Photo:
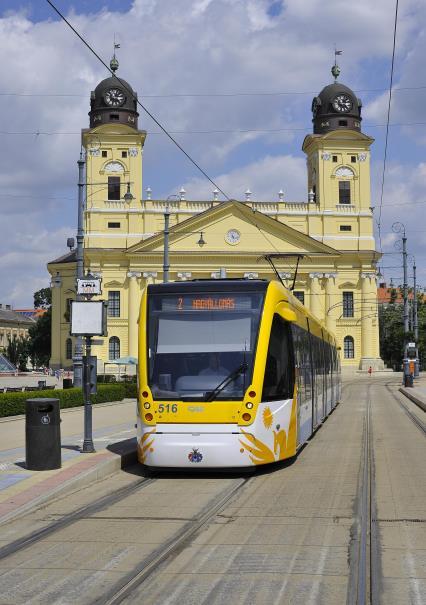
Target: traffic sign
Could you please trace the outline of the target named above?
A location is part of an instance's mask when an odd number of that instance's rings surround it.
[[[99,295],[102,293],[101,288],[101,279],[97,278],[89,278],[87,279],[77,279],[77,294],[82,295]]]

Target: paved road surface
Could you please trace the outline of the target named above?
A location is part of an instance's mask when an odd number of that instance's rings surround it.
[[[370,602],[385,605],[426,604],[426,490],[424,413],[398,392],[399,380],[389,375],[385,377],[358,377],[345,385],[344,400],[293,462],[251,476],[215,474],[144,477],[141,467],[133,467],[0,528],[0,604],[101,604],[130,603],[184,605],[254,604],[335,605]]]

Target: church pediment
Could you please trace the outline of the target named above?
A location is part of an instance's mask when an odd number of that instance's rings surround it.
[[[340,256],[338,251],[259,211],[255,211],[246,204],[234,201],[221,204],[170,227],[169,246],[171,254],[187,252],[200,253],[199,241],[201,234],[205,244],[201,251],[207,255],[216,254],[261,255],[267,253],[296,253],[319,256]],[[159,233],[128,249],[127,254],[157,253],[162,254],[164,245],[163,238],[163,233]]]
[[[123,287],[124,284],[125,283],[117,280],[112,280],[103,284],[103,286],[108,288],[117,287]]]

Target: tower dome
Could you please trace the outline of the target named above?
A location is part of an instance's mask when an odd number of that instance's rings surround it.
[[[314,134],[323,134],[330,131],[344,129],[348,129],[357,131],[361,131],[361,112],[362,102],[349,87],[337,81],[337,77],[340,71],[335,63],[333,67],[332,72],[335,77],[335,82],[324,87],[318,96],[314,97],[312,103],[312,107],[314,130]]]
[[[138,128],[137,94],[126,81],[114,75],[101,81],[91,93],[91,109],[89,113],[90,121],[90,129],[102,124],[115,123],[125,124],[136,129]],[[118,62],[114,56],[110,64],[114,74],[118,68]]]

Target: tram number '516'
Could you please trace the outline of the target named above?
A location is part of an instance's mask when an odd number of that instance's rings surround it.
[[[165,412],[170,413],[177,413],[178,409],[178,408],[177,404],[159,404],[158,409],[158,411],[160,414]]]

